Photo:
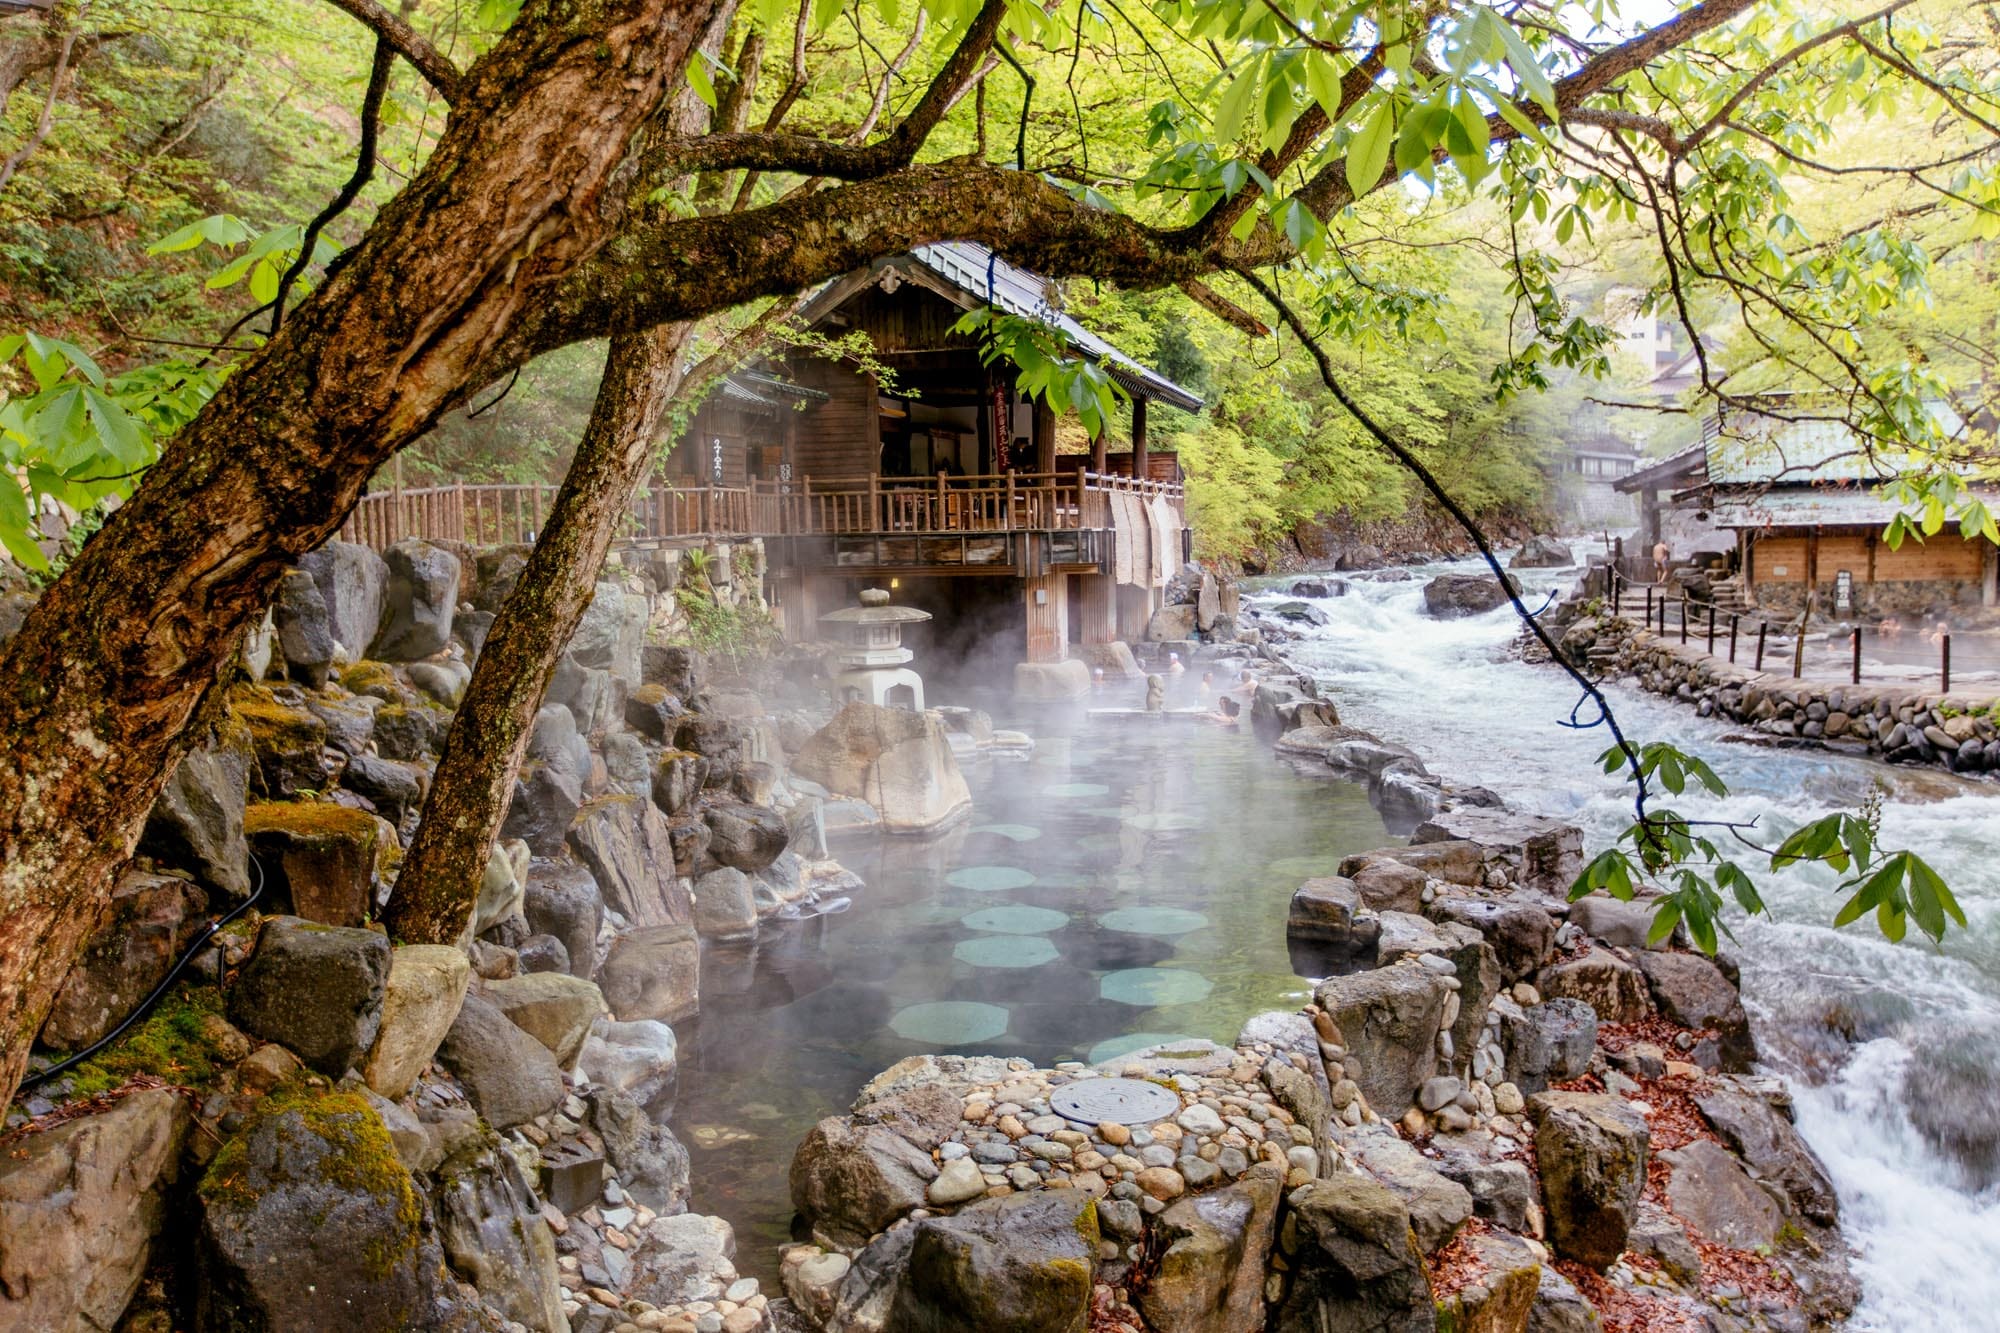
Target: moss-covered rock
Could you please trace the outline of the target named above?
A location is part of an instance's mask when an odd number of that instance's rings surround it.
[[[325,802],[260,802],[245,811],[244,829],[267,879],[264,907],[328,925],[355,926],[368,917],[383,830],[378,818],[364,811]]]
[[[252,767],[257,763],[249,727],[224,712],[205,743],[185,755],[168,780],[148,817],[138,848],[162,865],[188,870],[208,886],[240,901],[251,892],[242,824]]]
[[[283,1045],[315,1069],[336,1079],[361,1060],[378,1034],[391,950],[387,937],[370,931],[324,926],[294,917],[278,916],[265,919],[254,951],[229,992],[229,1018],[248,1032]]]
[[[440,1257],[426,1241],[418,1192],[378,1114],[359,1095],[288,1088],[275,1092],[256,1107],[242,1131],[215,1155],[195,1192],[199,1222],[195,1302],[199,1329],[363,1333],[425,1327]]]
[[[281,798],[319,790],[326,779],[322,754],[327,738],[326,725],[307,708],[283,701],[270,688],[240,684],[230,690],[225,706],[227,713],[248,728],[256,764],[258,783],[266,796]]]

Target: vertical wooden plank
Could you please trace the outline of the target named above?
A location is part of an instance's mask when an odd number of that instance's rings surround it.
[[[1147,412],[1147,400],[1142,396],[1135,395],[1132,401],[1131,432],[1132,436],[1132,466],[1135,479],[1149,480],[1149,452]]]

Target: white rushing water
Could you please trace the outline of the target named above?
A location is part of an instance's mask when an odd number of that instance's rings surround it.
[[[1852,1327],[1871,1331],[2000,1329],[2000,1187],[1991,1183],[2000,1130],[2000,822],[2000,787],[1810,750],[1769,748],[1733,739],[1731,726],[1696,718],[1690,708],[1612,684],[1607,691],[1628,738],[1670,741],[1706,759],[1732,790],[1724,800],[1673,802],[1689,815],[1757,821],[1757,839],[1770,845],[1803,822],[1884,789],[1882,843],[1918,850],[1950,883],[1970,921],[1938,950],[1917,936],[1892,946],[1868,922],[1834,931],[1837,877],[1815,869],[1756,873],[1773,915],[1752,922],[1732,916],[1748,1002],[1766,1066],[1792,1079],[1801,1128],[1835,1179],[1865,1296]],[[1557,667],[1520,664],[1507,654],[1517,628],[1511,608],[1461,620],[1437,621],[1423,613],[1421,587],[1437,571],[1477,572],[1473,561],[1420,570],[1407,582],[1345,576],[1345,595],[1310,600],[1332,620],[1285,650],[1327,686],[1346,722],[1409,745],[1441,776],[1488,785],[1515,807],[1578,822],[1594,855],[1631,822],[1629,790],[1594,762],[1611,741],[1605,729],[1565,730],[1577,692]],[[1942,1151],[1912,1117],[1913,1108],[1958,1137],[1954,1152]],[[1524,578],[1536,596],[1573,579],[1573,571]],[[1283,578],[1252,600],[1289,600]],[[1967,1163],[1985,1154],[1985,1183]]]

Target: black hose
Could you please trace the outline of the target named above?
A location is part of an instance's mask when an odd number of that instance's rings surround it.
[[[259,899],[265,887],[265,878],[260,863],[252,852],[248,861],[256,871],[257,883],[253,893],[222,916],[211,920],[197,939],[193,942],[150,994],[109,1033],[82,1051],[73,1054],[53,1066],[24,1078],[18,1087],[21,1092],[48,1082],[87,1060],[117,1040],[155,1005],[196,955],[213,940],[214,936]]]

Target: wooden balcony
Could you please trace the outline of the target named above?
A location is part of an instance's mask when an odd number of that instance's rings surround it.
[[[1128,496],[1148,504],[1158,498],[1184,516],[1185,497],[1182,485],[1085,472],[922,478],[869,476],[752,482],[742,487],[653,486],[635,500],[620,543],[674,546],[713,538],[758,538],[795,542],[794,557],[807,561],[816,549],[839,565],[1019,565],[1026,546],[1007,539],[1017,535],[1049,535],[1037,545],[1063,564],[1101,559],[1086,535],[1113,531],[1115,497]],[[387,491],[364,496],[341,530],[341,538],[380,549],[408,536],[478,545],[529,543],[539,531],[557,490],[549,485],[453,485]],[[856,558],[867,542],[870,558]]]

